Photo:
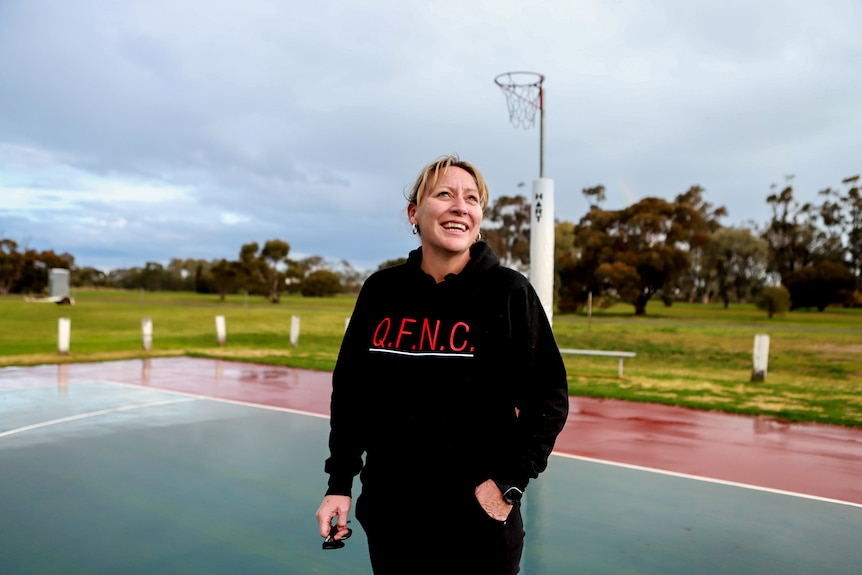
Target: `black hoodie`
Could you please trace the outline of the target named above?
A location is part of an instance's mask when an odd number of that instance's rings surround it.
[[[422,248],[412,251],[404,264],[378,271],[367,279],[359,295],[340,350],[332,381],[330,451],[324,470],[330,475],[328,494],[350,495],[354,476],[360,472],[364,493],[387,497],[406,496],[419,485],[461,494],[490,478],[501,484],[524,487],[543,470],[569,411],[566,372],[550,326],[536,293],[523,274],[501,266],[498,258],[484,242],[471,247],[471,259],[462,272],[438,283],[421,269]]]

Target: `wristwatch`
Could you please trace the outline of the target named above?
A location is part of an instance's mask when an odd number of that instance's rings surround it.
[[[518,502],[520,502],[523,495],[523,491],[519,487],[497,483],[497,485],[500,490],[502,494],[503,498],[508,504],[513,505]]]

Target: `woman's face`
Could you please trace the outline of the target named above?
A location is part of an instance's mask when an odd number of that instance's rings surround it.
[[[421,198],[419,205],[408,204],[408,214],[410,221],[418,227],[424,250],[448,254],[457,254],[467,252],[478,236],[483,216],[479,191],[473,177],[465,170],[451,165],[440,174],[433,188],[428,189]]]

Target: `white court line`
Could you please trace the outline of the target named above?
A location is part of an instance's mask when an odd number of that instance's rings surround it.
[[[862,504],[801,493],[706,477],[617,462],[553,451],[552,455],[573,459],[653,473],[765,492],[824,502],[833,503],[862,509]],[[158,388],[159,392],[181,395],[182,399],[167,400],[117,408],[75,416],[60,419],[20,428],[0,433],[0,438],[19,432],[100,414],[152,406],[169,404],[195,400],[207,400],[262,409],[291,413],[319,418],[329,419],[328,415],[294,409],[215,397],[187,392]],[[99,382],[152,391],[153,386],[106,380],[97,380]]]
[[[19,433],[69,422],[107,414],[137,409],[185,402],[194,400],[193,398],[183,397],[184,398],[157,401],[140,404],[126,405],[70,416],[46,421],[5,431],[0,433],[0,438]]]
[[[136,384],[125,382],[106,380],[98,380],[99,382],[123,386],[151,391],[156,390],[160,392],[180,395],[201,400],[207,400],[262,409],[291,413],[319,418],[329,419],[328,415],[296,409],[231,399],[212,396],[159,387],[155,387],[150,385]]]
[[[688,474],[629,464],[559,452],[555,451],[551,454],[566,458],[581,460],[595,463],[609,465],[681,478],[736,487],[765,492],[819,501],[844,505],[862,509],[862,504],[841,500],[795,492],[742,483]]]
[[[862,508],[862,504],[801,493],[781,490],[754,485],[723,480],[635,465],[553,451],[551,455],[603,464],[694,480],[784,495],[824,502],[833,503],[855,507]],[[319,418],[329,419],[328,415],[282,407],[234,400],[160,388],[158,389],[167,393],[174,393],[195,398],[251,407],[291,413]],[[106,381],[106,383],[112,383],[125,386],[152,390],[152,386],[122,382]]]

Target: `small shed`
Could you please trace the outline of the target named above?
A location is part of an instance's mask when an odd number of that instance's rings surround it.
[[[60,268],[51,268],[49,271],[49,297],[55,297],[62,298],[69,295],[70,273],[68,269]]]

